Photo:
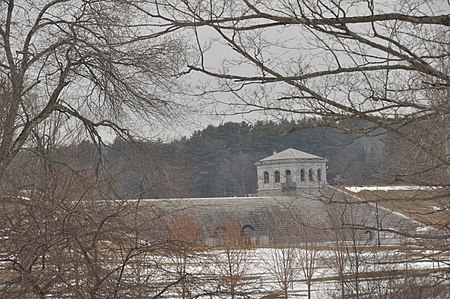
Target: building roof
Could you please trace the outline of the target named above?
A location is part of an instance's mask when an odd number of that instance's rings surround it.
[[[204,237],[211,237],[217,227],[228,220],[234,220],[240,228],[250,226],[255,235],[268,236],[273,244],[282,243],[289,239],[299,226],[314,233],[308,236],[318,242],[328,242],[333,240],[336,229],[339,231],[350,228],[356,229],[364,241],[368,236],[367,231],[379,228],[389,231],[398,231],[402,235],[410,235],[416,233],[417,228],[424,226],[405,216],[363,200],[353,194],[329,186],[325,186],[320,189],[299,190],[296,194],[291,196],[259,197],[209,198],[162,199],[140,200],[142,213],[147,206],[152,211],[160,211],[160,218],[175,219],[179,217],[183,219],[188,218],[197,223],[203,233]],[[388,236],[390,243],[400,236]],[[295,235],[299,243],[304,242],[303,237]]]
[[[315,159],[325,160],[324,158],[317,156],[304,152],[291,148],[289,148],[285,150],[278,153],[276,153],[270,156],[260,160],[260,162],[268,161],[281,160],[285,160],[296,159],[294,160],[302,159],[313,160],[311,159],[317,160]]]

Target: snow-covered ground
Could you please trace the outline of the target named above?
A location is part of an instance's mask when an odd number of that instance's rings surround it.
[[[315,255],[309,250],[294,248],[274,249],[266,248],[260,249],[240,250],[236,249],[212,251],[205,252],[197,257],[192,257],[186,260],[186,267],[183,271],[188,277],[186,288],[191,296],[199,298],[230,298],[231,285],[235,284],[235,293],[239,294],[238,298],[263,298],[269,296],[281,295],[283,282],[288,286],[289,298],[307,298],[307,281],[305,277],[305,271],[312,271],[311,290],[312,298],[332,298],[344,290],[348,294],[355,293],[357,288],[360,294],[374,294],[378,292],[389,292],[389,288],[397,288],[411,282],[410,277],[421,276],[416,274],[423,273],[425,278],[442,282],[446,282],[450,258],[433,251],[424,252],[420,251],[378,250],[374,248],[357,249],[355,253],[352,248],[340,251],[326,250],[317,251]],[[173,268],[171,272],[175,275],[180,275],[180,266],[184,262],[180,259],[174,259],[165,257],[163,263]],[[180,290],[175,287],[166,294],[166,298],[179,298]],[[314,259],[313,263],[305,263],[309,257]],[[168,278],[166,269],[166,276],[161,276]]]

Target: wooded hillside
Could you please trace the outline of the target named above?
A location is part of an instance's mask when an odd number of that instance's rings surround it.
[[[256,171],[255,162],[272,154],[274,150],[280,151],[290,147],[329,159],[327,174],[329,184],[365,184],[382,183],[381,178],[386,169],[386,158],[391,147],[387,135],[375,137],[359,136],[356,129],[352,134],[321,121],[309,119],[295,122],[286,121],[282,122],[228,123],[218,126],[209,126],[203,130],[194,132],[190,138],[184,138],[168,143],[139,143],[131,144],[116,140],[106,152],[107,162],[117,170],[122,169],[117,179],[119,193],[127,197],[141,196],[146,197],[192,196],[199,197],[222,196],[243,196],[256,192]],[[364,128],[364,123],[347,125]]]

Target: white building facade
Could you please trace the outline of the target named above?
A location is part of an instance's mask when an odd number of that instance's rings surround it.
[[[278,153],[274,152],[274,154],[257,162],[258,196],[281,195],[298,190],[309,188],[318,188],[326,183],[326,164],[327,160],[321,157],[290,148]]]

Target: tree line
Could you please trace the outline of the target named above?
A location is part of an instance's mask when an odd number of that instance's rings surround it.
[[[87,141],[76,145],[66,146],[60,154],[64,157],[76,157],[82,153],[91,157],[77,162],[82,165],[87,163],[86,167],[93,169],[99,162],[107,169],[109,174],[114,174],[114,184],[117,194],[124,198],[210,197],[237,196],[247,196],[256,193],[257,183],[255,162],[270,155],[275,151],[281,151],[288,148],[295,148],[327,159],[327,177],[330,184],[362,185],[399,183],[390,174],[395,158],[393,154],[400,145],[387,133],[376,132],[377,136],[369,136],[357,133],[368,125],[364,122],[348,122],[353,130],[343,130],[328,120],[318,119],[305,119],[297,121],[260,121],[253,123],[242,122],[238,123],[230,122],[215,126],[211,125],[202,130],[195,131],[189,138],[185,137],[169,142],[155,141],[127,141],[119,138],[99,152],[94,144]]]

